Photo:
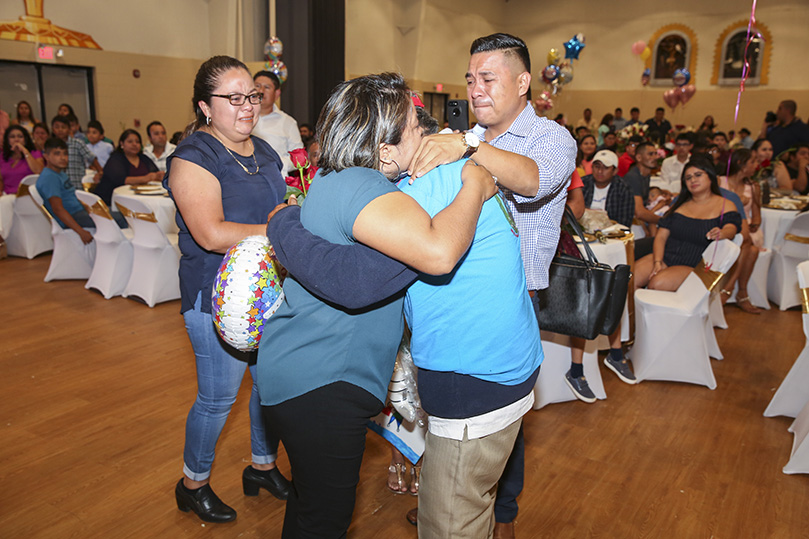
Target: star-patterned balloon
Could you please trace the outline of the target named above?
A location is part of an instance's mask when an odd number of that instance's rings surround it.
[[[581,51],[586,45],[580,40],[578,36],[575,36],[563,44],[565,49],[565,59],[578,59]]]
[[[242,351],[251,351],[257,349],[260,342],[264,323],[277,309],[283,301],[284,296],[279,272],[280,267],[265,236],[251,236],[244,239],[229,249],[223,260],[214,282],[212,297],[212,313],[215,327],[224,341]]]

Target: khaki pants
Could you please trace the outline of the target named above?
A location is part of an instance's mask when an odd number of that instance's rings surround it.
[[[419,496],[418,533],[420,539],[456,539],[461,538],[480,539],[492,536],[494,525],[494,505],[498,482],[513,448],[522,420],[519,419],[504,429],[483,438],[469,440],[465,432],[463,441],[448,439],[427,433]]]

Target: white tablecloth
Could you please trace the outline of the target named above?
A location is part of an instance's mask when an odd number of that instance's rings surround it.
[[[764,237],[764,247],[768,249],[772,249],[783,244],[784,237],[798,213],[798,211],[781,210],[768,208],[761,208],[761,214],[762,222],[761,226]]]
[[[112,210],[117,210],[116,202],[119,201],[126,207],[126,198],[134,198],[148,206],[155,215],[158,223],[166,234],[176,233],[179,231],[175,221],[176,208],[172,199],[162,194],[158,195],[136,195],[130,186],[125,185],[119,187],[114,190],[112,199],[113,205]]]

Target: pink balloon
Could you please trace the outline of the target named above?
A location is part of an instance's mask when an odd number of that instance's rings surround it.
[[[680,102],[680,94],[677,89],[669,89],[663,93],[663,101],[667,104],[673,111]]]
[[[692,84],[689,84],[679,88],[680,94],[679,99],[682,103],[684,105],[692,98],[696,91],[696,87]]]
[[[640,40],[633,43],[631,47],[632,53],[636,55],[640,55],[643,52],[647,45],[644,41]]]

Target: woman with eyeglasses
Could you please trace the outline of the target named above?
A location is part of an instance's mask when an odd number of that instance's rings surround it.
[[[286,185],[281,173],[281,160],[271,146],[250,134],[257,121],[261,97],[246,66],[241,62],[228,56],[216,56],[203,63],[196,75],[192,100],[196,118],[186,129],[185,136],[168,160],[164,183],[177,207],[177,223],[179,228],[181,311],[196,358],[198,393],[187,419],[185,440],[183,476],[174,489],[180,511],[193,511],[205,522],[226,522],[236,519],[236,512],[217,497],[209,483],[215,447],[248,366],[254,381],[250,404],[252,464],[246,467],[242,476],[244,494],[255,496],[262,487],[279,499],[287,499],[289,483],[275,466],[278,438],[262,423],[260,402],[255,382],[255,354],[242,353],[224,343],[215,332],[211,311],[211,297],[214,278],[226,250],[247,236],[264,235],[268,214],[284,197]]]
[[[155,163],[142,152],[142,140],[140,134],[135,129],[127,129],[119,136],[118,145],[106,162],[101,179],[95,190],[96,194],[109,206],[115,189],[123,185],[142,185],[151,181],[156,182],[163,180],[163,173],[159,171]]]

